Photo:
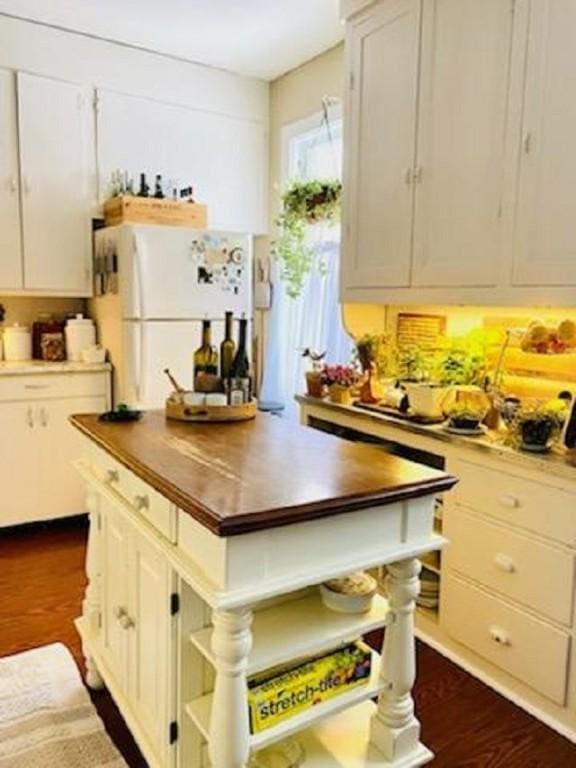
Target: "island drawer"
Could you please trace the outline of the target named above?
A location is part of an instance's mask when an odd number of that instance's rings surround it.
[[[570,638],[568,634],[525,612],[487,594],[483,591],[451,575],[446,575],[443,590],[443,626],[454,639],[559,705],[564,707],[566,700],[567,674]]]
[[[503,471],[460,459],[451,462],[449,470],[459,478],[459,482],[452,491],[452,501],[509,523],[535,532],[570,546],[576,545],[576,493],[572,493],[550,485],[510,474],[509,470]]]
[[[132,509],[143,517],[161,533],[172,542],[176,542],[176,511],[173,504],[143,481],[132,472],[110,456],[94,447],[92,458],[92,469],[99,480],[124,500]]]
[[[104,372],[94,373],[68,373],[58,374],[54,373],[0,377],[0,401],[35,400],[59,398],[107,396],[107,389],[108,373]]]
[[[450,542],[443,562],[451,568],[503,594],[552,619],[567,625],[571,625],[574,582],[574,557],[571,552],[533,539],[519,533],[514,532],[468,513],[463,507],[455,506],[445,513],[444,532]]]

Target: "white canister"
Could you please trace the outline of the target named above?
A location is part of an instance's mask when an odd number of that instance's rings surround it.
[[[26,361],[32,359],[32,341],[30,329],[28,327],[16,325],[5,327],[3,335],[4,356],[6,361]]]
[[[83,314],[77,314],[75,318],[67,321],[65,329],[66,347],[67,359],[71,361],[78,362],[82,361],[82,352],[96,344],[96,333],[94,324],[92,320],[88,318],[84,318]]]

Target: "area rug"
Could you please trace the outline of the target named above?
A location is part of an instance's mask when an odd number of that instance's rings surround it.
[[[54,644],[0,659],[0,768],[125,768],[126,764],[109,738],[84,686],[73,658],[64,645]]]

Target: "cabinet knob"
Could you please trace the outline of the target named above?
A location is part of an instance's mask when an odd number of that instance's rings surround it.
[[[120,606],[116,606],[113,610],[113,614],[116,619],[120,620],[124,618],[127,614],[126,609]]]
[[[498,568],[504,572],[509,573],[513,573],[516,571],[516,567],[514,561],[508,556],[502,553],[498,553],[494,558],[494,563]]]
[[[34,417],[33,410],[30,406],[27,410],[26,418],[27,424],[29,428],[33,428],[34,426]]]
[[[8,189],[11,193],[15,194],[18,190],[18,184],[16,178],[12,176],[8,180]]]
[[[121,626],[124,630],[128,630],[136,625],[134,621],[126,612],[119,620]]]
[[[491,639],[496,643],[503,646],[511,646],[511,640],[509,634],[505,629],[495,626],[489,628],[489,632]]]
[[[48,423],[48,417],[46,409],[43,407],[41,407],[39,412],[40,414],[40,422],[42,427],[47,427]]]
[[[520,499],[512,494],[504,494],[498,497],[499,502],[502,506],[510,508],[516,508],[520,507]]]
[[[119,482],[119,474],[117,470],[107,470],[106,475],[107,482],[111,484]]]
[[[146,495],[137,495],[134,497],[133,504],[134,508],[138,511],[149,508],[149,497]]]

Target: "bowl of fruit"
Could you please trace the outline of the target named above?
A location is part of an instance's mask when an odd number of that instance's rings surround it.
[[[569,319],[565,319],[556,326],[551,326],[539,321],[535,321],[530,324],[520,342],[521,349],[525,352],[536,354],[547,354],[552,355],[557,354],[576,353],[576,321]]]

